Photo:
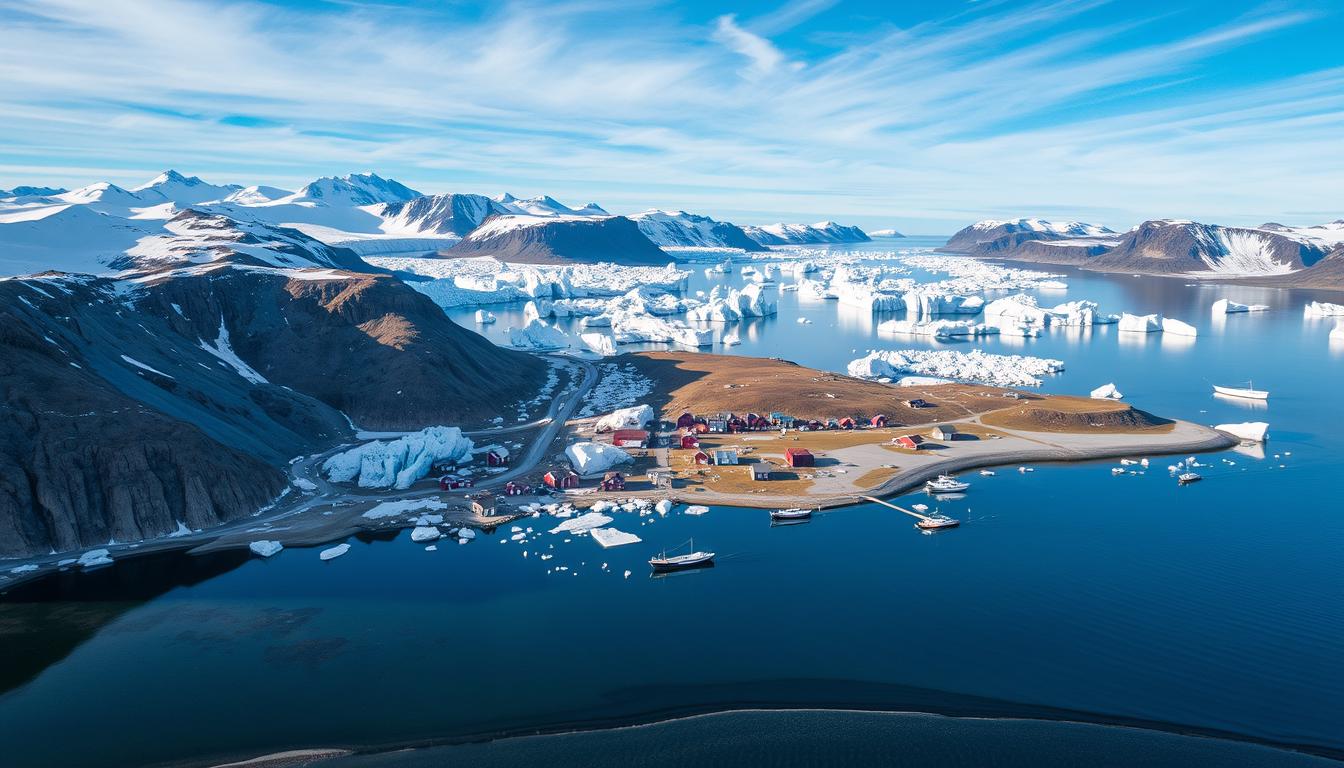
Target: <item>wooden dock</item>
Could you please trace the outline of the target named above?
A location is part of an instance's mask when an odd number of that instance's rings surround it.
[[[859,498],[888,507],[913,517],[924,523],[929,524],[929,527],[947,528],[959,526],[959,522],[943,517],[928,516],[875,497],[864,495]]]

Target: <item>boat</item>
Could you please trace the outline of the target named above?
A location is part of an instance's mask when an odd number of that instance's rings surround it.
[[[1253,383],[1248,381],[1246,388],[1227,387],[1216,385],[1212,385],[1215,393],[1227,396],[1256,400],[1267,400],[1270,392],[1262,390],[1254,390]]]
[[[813,513],[812,508],[789,508],[785,509],[771,510],[770,515],[771,519],[775,521],[802,520],[810,518]]]
[[[1194,472],[1186,472],[1179,475],[1177,479],[1180,485],[1185,485],[1202,480],[1202,476]]]
[[[958,527],[960,523],[958,520],[940,515],[935,515],[918,521],[916,525],[919,529],[928,531],[948,529]]]
[[[696,568],[712,564],[715,553],[711,552],[695,551],[692,538],[689,543],[692,550],[689,554],[668,556],[667,550],[663,550],[659,555],[650,559],[649,564],[655,572],[663,572]]]
[[[935,480],[926,481],[926,490],[931,493],[954,493],[964,491],[970,487],[968,483],[963,482],[956,479],[950,475],[942,474]]]

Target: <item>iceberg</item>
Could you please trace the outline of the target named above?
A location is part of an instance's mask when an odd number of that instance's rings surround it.
[[[582,476],[591,476],[605,472],[620,464],[633,463],[633,457],[625,451],[609,444],[584,441],[572,444],[566,447],[565,452],[576,472]]]
[[[1158,314],[1142,315],[1132,315],[1124,312],[1119,322],[1118,331],[1123,332],[1151,333],[1160,330],[1164,319]]]
[[[1123,398],[1123,394],[1118,390],[1114,383],[1109,383],[1091,391],[1090,397],[1096,399],[1110,399],[1119,400]]]
[[[428,474],[434,464],[440,462],[458,462],[470,457],[474,445],[457,427],[435,426],[396,439],[386,443],[375,440],[330,457],[322,466],[322,471],[334,482],[357,481],[359,487],[405,489]]]
[[[1268,422],[1247,422],[1243,423],[1222,424],[1214,426],[1215,430],[1226,432],[1244,441],[1253,442],[1263,442],[1267,436]]]
[[[527,321],[523,328],[512,328],[508,329],[510,346],[520,349],[531,351],[556,351],[568,348],[570,344],[570,339],[567,333],[556,327],[550,325],[536,316]]]
[[[613,336],[617,344],[644,343],[673,343],[691,347],[704,347],[713,345],[712,332],[707,329],[698,329],[649,315],[643,315],[626,312],[613,313],[612,320]]]
[[[1330,331],[1329,340],[1333,343],[1344,342],[1344,323],[1339,323]]]
[[[260,556],[269,558],[282,550],[283,546],[280,541],[268,540],[260,540],[249,543],[249,548],[252,552]]]
[[[1235,313],[1240,313],[1264,311],[1269,309],[1269,305],[1254,305],[1242,304],[1225,299],[1219,299],[1212,304],[1211,311],[1214,316]]]
[[[1304,317],[1335,317],[1344,316],[1344,304],[1338,304],[1313,301],[1304,306]]]
[[[100,548],[83,553],[76,562],[79,567],[88,568],[109,565],[113,563],[109,550],[104,548]]]
[[[349,551],[350,547],[349,543],[343,543],[339,545],[322,550],[319,554],[320,560],[327,561],[341,556],[345,554]]]
[[[613,338],[609,335],[601,333],[581,333],[580,339],[588,350],[598,355],[605,357],[615,356],[617,352]]]
[[[642,542],[641,538],[631,533],[623,532],[613,528],[594,528],[589,531],[591,537],[603,548],[608,548]]]
[[[478,309],[475,313],[475,322],[478,324],[492,324],[496,322],[497,318],[492,312]]]
[[[940,338],[948,338],[958,336],[975,336],[992,335],[1000,332],[999,328],[966,320],[957,321],[949,320],[916,321],[910,320],[889,320],[878,323],[877,330],[879,334],[921,336],[932,336]]]
[[[459,539],[464,542],[476,538],[476,532],[472,529],[463,527],[457,530],[456,534]]]
[[[724,346],[735,346],[741,344],[741,341],[739,335],[735,333],[727,333],[722,336],[721,343]]]
[[[905,293],[902,298],[906,308],[912,312],[921,315],[952,314],[977,314],[985,308],[985,300],[979,296],[963,296],[917,289]]]
[[[587,531],[604,526],[612,522],[613,518],[604,514],[593,512],[589,512],[580,516],[565,520],[549,531],[553,534],[572,533]]]
[[[410,538],[414,543],[434,541],[438,539],[442,536],[441,532],[437,527],[431,526],[417,526],[412,530]]]
[[[1196,337],[1198,333],[1197,329],[1188,323],[1170,318],[1162,318],[1161,323],[1161,329],[1163,333],[1191,337]]]
[[[661,515],[665,515],[672,511],[673,503],[667,499],[662,499],[657,502],[654,509]]]
[[[690,505],[685,511],[685,515],[700,516],[705,514],[709,511],[708,507],[701,505]]]
[[[617,410],[600,417],[594,425],[594,431],[600,433],[624,429],[643,429],[645,424],[654,420],[655,416],[654,410],[649,405],[643,404]]]
[[[849,362],[847,369],[848,375],[857,378],[888,381],[910,374],[999,386],[1040,386],[1041,380],[1037,377],[1064,371],[1064,363],[1059,360],[1018,355],[994,355],[977,349],[969,352],[950,350],[924,350],[909,349],[896,351],[870,351],[866,357]]]

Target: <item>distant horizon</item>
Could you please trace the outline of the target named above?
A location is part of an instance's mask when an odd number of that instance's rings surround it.
[[[92,0],[37,0],[0,5],[0,41],[10,53],[0,93],[0,188],[31,184],[76,188],[100,180],[131,188],[169,167],[212,181],[297,188],[310,179],[369,168],[426,193],[547,194],[576,207],[592,200],[617,213],[673,207],[741,224],[833,220],[870,229],[950,233],[980,219],[1078,220],[1124,230],[1146,219],[1177,218],[1235,226],[1320,224],[1344,215],[1321,207],[1344,198],[1344,69],[1335,50],[1344,11],[1325,0],[1191,2],[1176,10],[1160,3],[1056,0],[1022,3],[880,3],[863,0],[743,0],[735,5],[601,0],[445,4],[422,0],[391,0],[371,6],[319,0],[233,2],[182,0],[117,8]]]

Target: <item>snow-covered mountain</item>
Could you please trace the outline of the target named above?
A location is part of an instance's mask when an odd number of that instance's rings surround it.
[[[893,228],[889,228],[868,232],[871,237],[894,238],[905,238],[904,234]]]
[[[746,226],[742,228],[748,237],[762,245],[793,245],[866,242],[872,239],[858,227],[841,225],[830,221],[824,221],[811,225],[782,223],[762,226]]]
[[[663,247],[693,247],[734,248],[750,251],[764,251],[765,247],[748,236],[741,227],[727,222],[717,221],[707,216],[692,214],[682,211],[668,211],[652,209],[629,216],[652,242]]]
[[[1031,218],[1011,221],[983,221],[961,230],[950,239],[945,249],[977,256],[994,256],[1049,263],[1076,264],[1097,270],[1229,278],[1266,278],[1310,272],[1313,266],[1344,245],[1344,223],[1337,222],[1309,227],[1289,227],[1272,223],[1257,227],[1232,227],[1173,219],[1147,221],[1122,234],[1101,226],[1076,222],[1054,223]]]
[[[422,235],[451,235],[464,236],[492,215],[506,215],[511,212],[499,203],[485,196],[470,194],[444,194],[418,197],[408,201],[383,204],[376,213],[384,219],[382,230],[390,234]]]
[[[446,253],[453,256],[491,256],[502,261],[529,263],[607,262],[626,264],[663,264],[669,261],[668,255],[648,239],[632,219],[620,216],[590,216],[574,215],[562,216],[500,215],[490,217]]]
[[[66,193],[68,189],[42,186],[21,185],[9,190],[0,190],[0,199],[20,197],[48,197]]]
[[[571,208],[546,195],[523,199],[506,192],[494,197],[493,201],[508,213],[536,216],[610,216],[610,214],[595,203],[589,203],[578,209]]]
[[[149,205],[153,205],[170,202],[180,208],[201,203],[221,200],[240,191],[241,187],[237,185],[226,185],[220,186],[209,184],[196,176],[186,177],[174,170],[168,170],[143,185],[134,188],[129,191]]]
[[[224,198],[222,202],[227,203],[235,203],[241,205],[257,205],[274,201],[294,194],[294,192],[280,188],[262,185],[255,185],[240,189]]]
[[[323,177],[310,182],[289,198],[281,198],[280,202],[319,202],[334,206],[351,206],[355,207],[386,203],[403,202],[422,195],[394,180],[382,178],[373,172],[360,174],[351,174],[344,177]]]

